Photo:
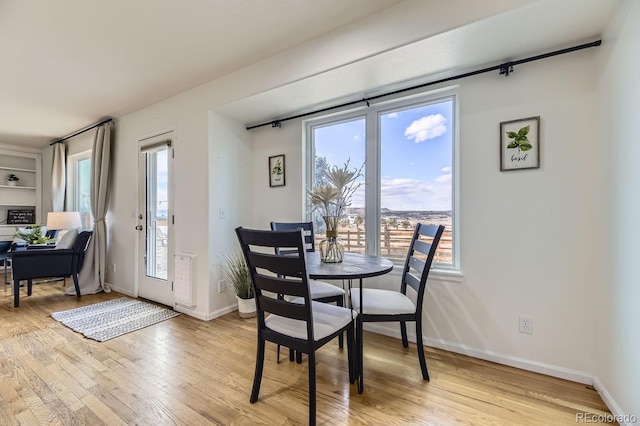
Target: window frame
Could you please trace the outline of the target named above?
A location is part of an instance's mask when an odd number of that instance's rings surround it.
[[[434,263],[433,268],[440,271],[457,273],[461,272],[460,245],[460,224],[459,181],[459,96],[458,85],[441,89],[388,98],[376,102],[370,101],[369,105],[328,114],[303,121],[303,154],[304,162],[305,192],[311,189],[315,171],[315,159],[314,128],[365,118],[365,157],[367,161],[365,172],[365,210],[368,217],[374,218],[365,222],[365,254],[380,256],[379,224],[381,217],[380,203],[381,185],[381,143],[379,139],[381,122],[380,117],[392,111],[448,101],[452,101],[452,183],[452,206],[452,263]],[[306,220],[311,220],[305,196],[303,212]]]

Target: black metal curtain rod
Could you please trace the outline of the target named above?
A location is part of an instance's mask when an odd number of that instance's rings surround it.
[[[509,76],[513,71],[513,66],[572,52],[588,48],[600,46],[602,42],[600,39],[595,41],[538,55],[485,68],[429,82],[393,91],[340,104],[272,121],[246,127],[247,131],[257,128],[266,126],[277,127],[281,127],[281,122],[300,118],[357,104],[364,102],[369,106],[369,101],[429,86],[451,81],[473,76],[497,70],[499,70],[500,75]]]
[[[76,131],[68,135],[58,139],[56,139],[49,144],[50,146],[59,143],[63,142],[71,138],[81,134],[95,128],[107,123],[111,122],[114,120],[112,118],[108,118],[96,123]]]

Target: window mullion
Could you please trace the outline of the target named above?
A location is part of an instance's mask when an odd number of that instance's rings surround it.
[[[366,120],[366,161],[365,192],[365,201],[366,219],[365,225],[366,241],[366,253],[372,255],[378,255],[380,250],[380,160],[380,147],[378,141],[379,130],[378,116],[377,112],[373,108],[367,111]]]

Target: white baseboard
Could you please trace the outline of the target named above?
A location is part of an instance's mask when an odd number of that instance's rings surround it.
[[[234,311],[238,311],[238,307],[236,303],[232,305],[228,306],[209,313],[206,320],[212,320],[219,317]]]
[[[115,286],[109,283],[105,283],[111,290],[112,291],[126,295],[135,298],[136,296],[129,290]]]
[[[464,355],[526,370],[589,385],[593,385],[593,375],[589,373],[565,368],[522,358],[516,357],[476,348],[465,345],[427,337],[424,341],[425,345]],[[398,326],[397,331],[378,324],[370,323],[365,325],[365,329],[374,332],[396,338],[401,339],[400,331]],[[416,342],[415,333],[408,332],[408,339],[413,342]]]
[[[637,424],[637,417],[633,416],[628,413],[624,413],[620,407],[615,401],[612,396],[607,390],[604,385],[597,376],[593,376],[593,385],[596,390],[603,400],[615,418],[618,423],[623,426],[631,426]]]

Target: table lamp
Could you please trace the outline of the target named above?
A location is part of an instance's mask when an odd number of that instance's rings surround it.
[[[59,237],[60,238],[70,229],[74,229],[82,227],[81,217],[79,212],[75,211],[70,212],[67,211],[63,212],[49,212],[47,216],[47,223],[46,225],[48,230],[60,230]]]

